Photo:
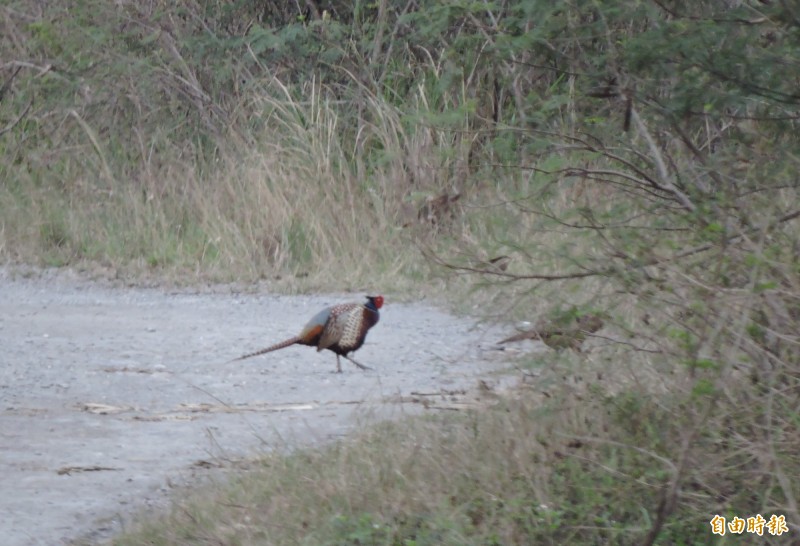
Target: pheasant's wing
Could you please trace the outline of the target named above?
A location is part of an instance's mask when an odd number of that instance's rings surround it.
[[[316,346],[323,330],[330,317],[331,308],[327,308],[322,310],[309,320],[301,332],[297,337],[301,339],[303,344],[312,346]]]
[[[317,341],[321,335],[325,324],[307,324],[299,335],[298,337],[301,341],[299,342],[305,345],[315,346],[317,345]]]
[[[348,304],[344,304],[332,308],[317,346],[319,350],[326,349],[340,342],[346,330],[348,323],[354,318],[350,315],[359,311],[358,305]]]

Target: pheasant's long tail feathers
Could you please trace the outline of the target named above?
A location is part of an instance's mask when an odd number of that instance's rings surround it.
[[[285,348],[290,346],[301,342],[301,339],[298,337],[294,337],[273,345],[263,349],[241,356],[230,361],[231,362],[239,361],[264,354],[270,352]]]

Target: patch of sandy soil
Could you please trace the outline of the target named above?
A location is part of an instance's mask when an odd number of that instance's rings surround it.
[[[244,361],[227,362],[233,358],[296,334],[319,309],[343,301],[360,301],[363,295],[289,296],[237,293],[233,288],[171,291],[157,288],[131,288],[86,281],[69,272],[40,272],[25,279],[0,267],[0,535],[5,546],[55,545],[102,542],[125,527],[138,511],[166,507],[175,486],[200,482],[218,469],[271,450],[307,446],[338,439],[363,422],[400,416],[428,409],[457,407],[480,379],[496,385],[500,381],[493,371],[506,366],[487,348],[503,335],[423,304],[387,304],[356,358],[375,370],[364,372],[342,359],[343,373],[335,375],[335,355],[297,346]]]

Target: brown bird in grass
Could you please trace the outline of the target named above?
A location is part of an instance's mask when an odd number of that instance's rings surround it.
[[[337,355],[337,373],[341,373],[340,356],[344,357],[363,370],[370,369],[349,357],[348,354],[357,350],[363,345],[368,331],[379,322],[379,310],[385,301],[381,295],[367,297],[367,303],[345,303],[323,309],[308,322],[299,335],[258,351],[244,355],[233,360],[238,361],[288,347],[297,344],[316,347],[318,352],[326,348]]]
[[[500,341],[500,344],[525,340],[529,339],[542,341],[548,346],[555,349],[561,349],[570,348],[580,352],[582,345],[586,338],[587,334],[592,334],[604,327],[604,321],[599,316],[592,314],[587,314],[579,317],[575,320],[576,324],[560,327],[553,324],[538,326],[532,329],[521,332]]]

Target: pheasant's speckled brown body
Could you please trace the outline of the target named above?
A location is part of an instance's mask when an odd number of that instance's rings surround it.
[[[308,322],[299,335],[261,350],[240,357],[234,360],[241,360],[277,350],[296,344],[316,347],[318,351],[325,349],[332,350],[337,356],[337,372],[341,372],[339,356],[343,356],[362,369],[369,369],[348,356],[348,354],[357,350],[363,345],[367,333],[379,320],[379,310],[382,306],[384,300],[382,296],[367,296],[367,303],[346,303],[323,309]]]

